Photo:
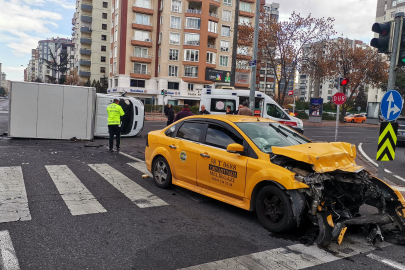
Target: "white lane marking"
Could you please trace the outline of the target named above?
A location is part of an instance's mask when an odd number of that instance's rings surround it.
[[[371,163],[375,166],[378,167],[378,164],[370,158],[368,156],[363,150],[362,147],[362,143],[360,143],[358,147],[362,155],[363,156]],[[385,168],[385,172],[389,173],[393,173],[392,172],[386,169]]]
[[[0,111],[0,114],[8,114],[10,112],[6,111]]]
[[[90,167],[117,189],[121,192],[139,207],[142,208],[161,206],[168,205],[167,203],[145,189],[124,175],[107,164],[89,164]]]
[[[405,179],[397,175],[394,175],[394,177],[398,178],[400,180],[405,182]]]
[[[405,270],[405,266],[395,261],[384,258],[373,254],[372,254],[365,255],[370,258],[378,261],[391,267],[395,269],[401,270]]]
[[[306,246],[302,244],[291,245],[284,248],[279,248],[232,258],[217,261],[185,268],[182,270],[197,270],[232,269],[270,269],[291,270],[302,269],[335,261],[348,257],[371,251],[377,248],[367,243],[365,236],[361,237],[357,236],[346,236],[341,245],[333,244],[328,247],[328,251],[321,249],[316,246]],[[378,244],[378,248],[386,247],[392,244],[384,242]]]
[[[29,209],[27,196],[21,167],[0,167],[0,223],[5,222],[31,220],[31,217]]]
[[[146,163],[144,162],[140,162],[136,163],[126,163],[130,166],[136,169],[144,174],[146,174],[150,176],[151,178],[152,176],[152,175],[148,170],[146,167]]]
[[[72,215],[81,215],[99,213],[108,212],[96,199],[92,194],[66,165],[45,165],[48,172],[56,186],[64,201]]]
[[[20,268],[19,264],[14,247],[13,246],[9,232],[7,230],[5,231],[0,231],[0,244],[1,260],[0,265],[1,263],[1,269],[6,270],[19,270]]]
[[[144,161],[134,157],[128,154],[124,153],[120,151],[119,153],[122,155],[123,155],[135,161],[140,162],[144,162]]]

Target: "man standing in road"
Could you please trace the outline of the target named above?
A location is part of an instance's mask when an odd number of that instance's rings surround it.
[[[116,143],[117,151],[120,151],[120,145],[121,117],[125,114],[122,108],[119,104],[119,100],[118,98],[114,98],[114,100],[112,104],[111,104],[107,107],[108,119],[109,142],[109,152],[113,152],[114,134],[116,137]]]
[[[168,105],[167,115],[168,117],[167,126],[171,125],[173,123],[175,115],[174,117],[174,111],[172,105],[170,105],[172,104]]]
[[[239,115],[253,116],[253,114],[252,110],[248,108],[248,102],[246,101],[245,100],[242,104],[242,108],[239,109],[238,114]]]
[[[190,112],[189,106],[188,104],[184,104],[182,111],[181,111],[177,113],[175,118],[174,121],[175,122],[183,118],[194,115],[191,111]]]
[[[210,114],[210,112],[205,109],[205,105],[201,105],[201,111],[199,111],[199,115],[203,115]]]

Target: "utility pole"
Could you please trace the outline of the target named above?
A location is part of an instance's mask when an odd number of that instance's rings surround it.
[[[232,44],[233,44],[232,50],[232,54],[231,73],[230,86],[231,86],[235,87],[236,79],[236,67],[237,57],[236,59],[237,51],[238,32],[239,18],[239,12],[240,4],[239,0],[235,0],[235,10],[234,23],[233,40]]]
[[[258,44],[259,25],[260,9],[260,0],[256,0],[255,22],[254,25],[254,37],[252,61],[256,61],[256,66],[258,63],[257,64]],[[252,111],[254,111],[255,99],[256,79],[256,74],[257,68],[255,65],[251,71],[251,80],[250,87],[249,106]]]

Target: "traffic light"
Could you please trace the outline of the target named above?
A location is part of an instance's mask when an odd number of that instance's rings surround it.
[[[374,47],[378,49],[378,53],[390,53],[389,48],[391,29],[391,22],[388,22],[384,23],[374,23],[372,27],[372,31],[379,34],[379,38],[373,38],[370,43],[370,46]]]
[[[165,95],[165,90],[161,90],[161,95]]]
[[[340,86],[345,86],[349,83],[349,79],[345,78],[340,78]]]
[[[399,50],[397,62],[398,67],[399,66],[405,66],[405,35],[404,28],[403,26],[401,34],[399,38],[398,50]]]

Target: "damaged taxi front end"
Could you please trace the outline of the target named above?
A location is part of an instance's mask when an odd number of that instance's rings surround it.
[[[292,201],[292,208],[298,227],[306,218],[319,228],[318,236],[315,242],[321,246],[326,246],[333,242],[341,243],[347,229],[351,227],[364,227],[369,230],[368,240],[373,243],[377,241],[383,241],[386,236],[390,237],[400,244],[405,244],[405,202],[403,196],[396,190],[381,180],[373,176],[362,167],[355,164],[356,152],[355,146],[347,143],[335,142],[337,143],[308,143],[283,147],[272,147],[271,162],[295,173],[295,180],[308,186],[308,188],[287,191]],[[376,213],[367,215],[359,214],[361,205],[370,205],[377,209]]]

